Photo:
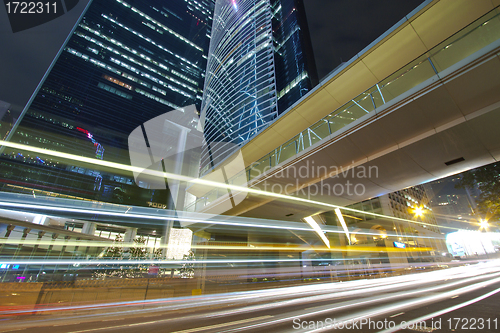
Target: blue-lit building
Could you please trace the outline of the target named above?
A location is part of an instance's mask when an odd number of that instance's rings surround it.
[[[263,1],[247,0],[216,0],[215,10],[202,106],[202,119],[207,144],[203,152],[201,163],[201,174],[205,174],[233,151],[252,138],[309,91],[318,82],[302,0],[267,0]]]
[[[127,143],[128,134],[148,120],[171,110],[192,104],[201,105],[206,64],[211,31],[214,0],[93,0],[66,45],[13,135],[11,141],[37,147],[119,163],[130,164]],[[111,200],[113,196],[124,197],[141,193],[142,198],[134,200],[134,204],[145,205],[152,197],[135,186],[132,174],[125,172],[120,174],[95,170],[88,166],[6,149],[0,161],[0,169],[6,180],[2,185],[2,190],[58,195],[105,200]]]
[[[295,103],[318,83],[318,79],[304,7],[302,0],[271,0],[273,15],[272,21],[273,33],[276,86],[278,102],[278,114],[282,113]]]

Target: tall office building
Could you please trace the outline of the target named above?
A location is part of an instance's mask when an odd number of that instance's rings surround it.
[[[461,175],[459,174],[434,181],[425,185],[425,186],[433,191],[434,195],[430,200],[429,204],[437,215],[436,217],[440,225],[463,229],[477,229],[477,221],[480,217],[476,202],[480,194],[477,186],[470,188],[455,188],[461,179]],[[446,233],[456,231],[453,229],[445,229]]]
[[[390,216],[406,220],[402,221],[381,218],[360,213],[349,212],[344,217],[346,222],[349,227],[371,230],[376,236],[351,234],[351,244],[358,245],[376,244],[378,246],[399,246],[411,248],[432,248],[432,251],[419,251],[406,253],[406,258],[399,256],[392,256],[388,253],[388,260],[393,263],[428,261],[440,261],[444,259],[442,254],[447,251],[445,242],[433,211],[429,203],[433,195],[432,191],[422,185],[412,187],[377,197],[350,206],[348,207],[362,211]],[[379,254],[371,254],[366,258],[379,258]]]
[[[66,45],[13,135],[11,141],[33,146],[120,163],[130,164],[127,146],[128,135],[136,128],[148,120],[171,110],[194,104],[200,106],[210,37],[214,4],[212,0],[93,0]],[[150,198],[136,187],[131,173],[118,173],[93,170],[91,166],[83,166],[75,162],[66,162],[7,149],[2,156],[0,168],[7,179],[3,185],[3,190],[38,193],[96,199],[108,201],[114,198],[120,201],[127,197],[140,193],[141,198],[134,200],[134,204],[145,205]]]
[[[217,0],[215,6],[213,30],[208,59],[207,74],[202,104],[202,119],[207,144],[203,152],[201,162],[201,174],[205,174],[238,147],[245,143],[266,127],[280,114],[308,92],[317,82],[317,77],[302,0]]]

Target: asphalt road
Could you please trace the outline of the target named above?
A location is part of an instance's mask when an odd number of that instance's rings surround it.
[[[197,332],[315,332],[325,331],[348,332],[399,332],[500,332],[500,261],[491,261],[474,265],[429,272],[368,280],[361,280],[255,291],[160,300],[154,302],[100,305],[89,309],[70,309],[54,311],[49,314],[25,315],[4,318],[0,320],[0,332],[46,332],[55,333],[70,332],[74,333],[95,332],[176,332],[180,333]]]

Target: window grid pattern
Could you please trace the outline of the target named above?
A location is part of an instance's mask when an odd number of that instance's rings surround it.
[[[277,98],[274,67],[272,27],[272,8],[269,0],[252,0],[238,1],[237,5],[228,0],[221,0],[216,3],[207,68],[202,108],[206,144],[203,150],[201,162],[202,170],[207,170],[228,155],[238,146],[249,140],[270,123],[277,115]],[[217,149],[212,149],[211,143],[217,143]]]

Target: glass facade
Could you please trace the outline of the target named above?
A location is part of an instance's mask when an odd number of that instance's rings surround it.
[[[271,123],[276,117],[309,91],[317,80],[307,28],[302,2],[290,0],[258,1],[253,0],[239,1],[220,0],[216,2],[212,37],[207,68],[207,76],[202,105],[202,114],[206,143],[201,162],[201,173],[203,174],[230,154],[237,147],[248,141]]]
[[[283,113],[316,85],[318,84],[318,78],[312,49],[309,37],[308,25],[302,0],[272,0],[273,20],[272,18],[274,50],[276,83],[278,102],[278,114]]]
[[[443,256],[447,251],[445,242],[433,211],[429,204],[433,193],[425,184],[412,187],[373,198],[351,205],[346,207],[355,211],[342,211],[343,217],[349,234],[339,234],[330,237],[332,244],[349,244],[353,248],[366,246],[379,247],[399,247],[414,250],[394,256],[390,252],[368,253],[358,253],[345,257],[355,262],[373,265],[379,263],[383,263],[395,265],[428,262],[439,262],[446,261],[447,257]],[[333,211],[321,214],[322,218],[332,225],[341,225],[338,216]],[[371,230],[364,235],[361,230]],[[337,253],[337,258],[341,256]]]
[[[172,0],[167,2],[158,0],[94,0],[78,25],[19,125],[10,135],[10,141],[72,154],[130,165],[127,144],[128,135],[136,128],[148,120],[171,110],[193,104],[200,105],[212,22],[213,2],[209,0]],[[137,197],[132,202],[137,205],[144,205],[153,199],[150,191],[136,188],[131,173],[108,173],[80,165],[65,165],[52,159],[5,149],[0,160],[2,173],[5,177],[2,190],[123,202],[132,195]]]

